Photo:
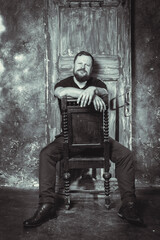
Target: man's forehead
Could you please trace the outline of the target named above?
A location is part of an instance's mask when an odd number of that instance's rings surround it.
[[[80,56],[78,56],[76,60],[77,61],[83,60],[92,62],[92,58],[90,56],[82,55]]]

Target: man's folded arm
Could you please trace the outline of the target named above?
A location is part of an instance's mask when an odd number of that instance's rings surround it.
[[[84,92],[85,90],[72,87],[57,87],[55,90],[54,94],[57,98],[61,99],[63,97],[70,97],[77,98],[81,95],[79,94],[83,94],[83,90]],[[101,97],[106,96],[108,93],[107,89],[99,87],[92,86],[87,88],[94,88],[94,92],[96,96],[97,95]]]
[[[103,97],[107,95],[108,93],[107,89],[99,87],[96,87],[95,94],[101,97]]]
[[[77,88],[71,87],[57,87],[55,90],[54,95],[58,98],[60,99],[64,97],[69,97],[78,98],[79,96],[83,91],[83,90]]]

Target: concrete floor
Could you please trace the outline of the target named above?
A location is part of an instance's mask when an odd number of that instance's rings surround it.
[[[31,229],[23,229],[22,221],[31,216],[37,207],[38,195],[38,190],[26,190],[6,188],[1,188],[0,201],[0,240],[46,240],[50,239],[59,240],[92,240],[90,239],[99,240],[133,240],[138,239],[145,240],[160,239],[160,188],[151,188],[139,189],[137,190],[138,206],[147,226],[144,228],[140,228],[129,224],[118,217],[117,212],[120,206],[119,193],[115,191],[111,196],[112,200],[112,207],[109,211],[105,209],[103,195],[94,195],[90,193],[85,194],[83,193],[72,193],[72,208],[67,211],[64,208],[62,198],[58,198],[59,205],[59,209],[57,218],[50,221],[37,228]]]

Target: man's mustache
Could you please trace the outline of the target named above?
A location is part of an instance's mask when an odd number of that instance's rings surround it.
[[[76,70],[79,71],[85,71],[83,72],[87,73],[85,69],[83,68],[81,69]]]

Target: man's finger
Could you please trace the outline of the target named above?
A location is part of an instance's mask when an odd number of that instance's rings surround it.
[[[77,104],[79,104],[81,101],[82,95],[81,93],[77,100]]]
[[[90,94],[88,101],[88,105],[90,105],[92,100],[92,96]]]
[[[85,103],[87,100],[85,95],[83,95],[81,99],[81,103],[80,106],[83,107],[87,104]]]
[[[97,108],[96,101],[93,102],[95,110],[97,111]]]
[[[101,102],[101,113],[103,111],[103,107],[104,107],[102,100]]]
[[[89,101],[89,96],[86,95],[85,98],[84,102],[84,106],[86,106],[88,101]]]

